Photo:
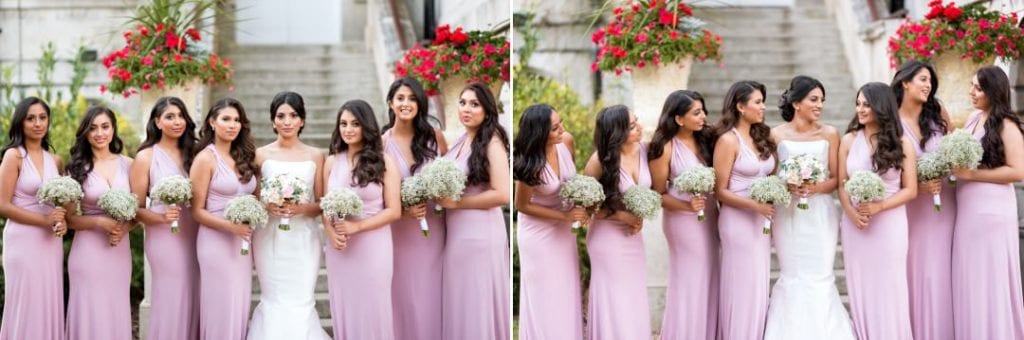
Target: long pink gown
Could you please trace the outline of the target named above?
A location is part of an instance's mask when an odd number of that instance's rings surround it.
[[[956,190],[959,199],[953,239],[952,264],[952,281],[955,339],[1024,339],[1024,313],[1019,252],[1017,202],[1012,184],[999,184],[959,180]],[[983,126],[978,126],[981,113],[975,113],[969,118],[965,128],[968,132],[977,129],[973,134],[979,140],[987,133]],[[1004,130],[1014,126],[1004,124]]]
[[[572,230],[572,222],[537,217],[519,212],[517,233],[520,262],[519,334],[520,340],[549,339],[582,339],[582,311],[576,238]],[[572,156],[564,144],[556,144],[559,172],[557,177],[549,163],[542,171],[543,183],[534,187],[531,203],[561,211],[567,209],[559,197],[562,182],[577,175]]]
[[[914,337],[920,339],[953,339],[952,277],[952,241],[957,209],[956,189],[946,184],[942,179],[943,187],[940,193],[942,205],[941,211],[935,212],[932,195],[919,189],[919,195],[906,205],[909,232],[908,273],[911,321]],[[934,133],[922,150],[919,139],[909,128],[907,122],[902,122],[905,135],[913,142],[918,159],[937,150],[942,133]]]
[[[447,236],[444,254],[443,290],[442,295],[443,306],[442,327],[443,339],[509,339],[511,315],[509,246],[504,215],[499,206],[488,209],[446,209]],[[470,142],[464,134],[445,157],[454,161],[463,172],[468,174],[468,160],[472,152]],[[470,197],[485,191],[488,185],[467,186],[462,198]]]
[[[251,255],[240,255],[242,238],[232,233],[216,229],[200,224],[196,244],[200,273],[200,338],[210,340],[240,340],[246,338],[250,311],[252,303],[251,296],[253,262]],[[256,188],[257,179],[254,177],[246,183],[241,183],[235,170],[227,165],[214,147],[210,144],[207,148],[213,152],[217,161],[215,172],[210,181],[205,209],[215,216],[222,217],[226,204],[235,197],[252,194]]]
[[[713,195],[706,194],[705,221],[697,221],[697,213],[686,211],[675,211],[663,210],[663,228],[669,247],[669,277],[666,303],[661,332],[661,339],[667,340],[680,339],[716,339],[718,329],[718,320],[720,253],[721,249],[718,231],[718,213],[717,202]],[[685,170],[697,166],[705,166],[691,149],[677,139],[673,138],[669,182]],[[680,192],[669,184],[668,194],[679,200],[688,201],[693,197],[688,193]]]
[[[346,248],[339,250],[329,245],[326,249],[326,253],[331,313],[335,340],[383,340],[396,339],[394,332],[391,290],[393,273],[393,250],[391,225],[386,225],[379,228],[354,234],[348,239]],[[383,189],[380,184],[372,183],[364,187],[353,184],[351,169],[347,155],[343,153],[338,155],[327,182],[327,193],[333,189],[346,188],[358,194],[363,202],[363,215],[351,219],[358,220],[375,215],[384,208]]]
[[[179,204],[181,211],[179,222],[179,234],[172,233],[168,223],[147,226],[145,230],[145,252],[152,273],[150,310],[148,324],[147,339],[158,340],[197,339],[199,332],[199,265],[196,255],[196,239],[198,227],[186,206]],[[154,144],[149,174],[149,193],[161,179],[175,175],[188,176],[184,169],[159,146]],[[158,200],[152,199],[150,209],[154,213],[163,214],[168,207]]]
[[[132,324],[130,300],[129,295],[132,269],[130,243],[127,235],[115,246],[110,246],[108,233],[100,228],[99,229],[76,230],[69,255],[68,270],[70,289],[67,316],[67,339],[84,340],[132,340]],[[82,186],[85,195],[81,205],[83,216],[94,216],[107,214],[98,206],[99,196],[112,188],[130,192],[129,177],[129,169],[131,162],[129,158],[120,156],[120,168],[109,186],[107,180],[94,171],[89,173]]]
[[[723,204],[720,209],[718,228],[722,248],[719,300],[719,337],[726,340],[737,339],[761,339],[764,332],[768,308],[770,277],[771,237],[762,233],[762,228],[765,217],[753,211],[744,210]],[[734,162],[729,181],[728,191],[747,198],[752,180],[769,175],[775,167],[774,156],[764,160],[760,160],[755,150],[748,146],[737,130],[732,129],[740,144],[738,155]]]
[[[652,334],[646,279],[646,266],[644,242],[641,234],[629,235],[626,224],[612,219],[596,218],[592,220],[587,237],[587,246],[591,263],[591,279],[589,291],[587,327],[587,338],[593,340],[638,339],[649,339]],[[639,177],[637,181],[620,167],[618,188],[622,193],[634,186],[651,187],[651,180],[645,146],[641,144],[639,167]]]
[[[858,229],[844,212],[841,227],[841,235],[852,321],[858,339],[878,339],[895,340],[912,338],[907,273],[908,235],[908,224],[905,205],[882,211],[871,217],[866,229]],[[875,171],[871,158],[874,151],[861,130],[857,134],[847,156],[846,167],[847,174],[852,176],[857,171]],[[890,168],[881,176],[886,186],[886,195],[890,196],[900,190],[902,171]]]
[[[425,340],[441,340],[442,264],[446,233],[445,222],[442,216],[429,212],[434,209],[430,204],[426,218],[430,231],[430,237],[424,237],[420,231],[419,220],[403,217],[391,224],[394,255],[394,270],[392,280],[392,301],[396,339]],[[411,167],[394,141],[390,138],[391,134],[389,130],[384,134],[385,142],[385,152],[395,160],[403,179],[413,175]]]
[[[3,232],[4,303],[0,339],[5,340],[30,339],[65,339],[63,272],[63,253],[62,238],[55,237],[50,227],[27,225],[7,219]],[[55,161],[49,152],[44,151],[43,169],[36,169],[23,147],[17,149],[22,158],[20,170],[11,204],[38,214],[49,214],[54,207],[37,202],[36,193],[44,181],[59,176]]]

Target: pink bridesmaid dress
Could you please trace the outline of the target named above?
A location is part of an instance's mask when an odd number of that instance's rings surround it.
[[[942,211],[935,212],[931,193],[923,193],[919,187],[919,195],[906,205],[909,234],[908,260],[907,265],[912,330],[915,338],[940,340],[953,338],[952,277],[952,241],[957,209],[957,203],[954,187],[947,186],[942,179],[943,187],[940,193],[942,204]],[[902,122],[905,136],[911,138],[918,159],[937,150],[942,133],[934,133],[922,150],[919,139],[909,128],[906,122]]]
[[[726,340],[737,339],[761,339],[764,332],[768,309],[770,276],[770,236],[762,233],[763,222],[766,217],[754,211],[750,211],[723,204],[720,210],[718,229],[721,242],[721,263],[719,301],[719,337]],[[755,179],[767,176],[772,172],[775,166],[774,155],[765,160],[760,160],[755,150],[748,146],[737,130],[732,129],[740,145],[738,156],[734,162],[729,181],[728,190],[740,196],[748,197],[750,185]]]
[[[168,223],[147,226],[145,230],[145,252],[152,273],[151,296],[147,339],[156,340],[197,339],[199,332],[199,265],[196,256],[196,238],[199,227],[192,218],[188,208],[180,204],[181,213],[179,219],[179,234],[172,233]],[[181,165],[176,162],[158,145],[154,145],[149,175],[149,193],[161,178],[177,175],[188,177]],[[167,207],[158,200],[153,199],[149,210],[162,215]]]
[[[959,199],[953,238],[952,265],[952,289],[955,339],[1024,339],[1024,313],[1019,253],[1017,201],[1012,185],[960,180],[956,188]],[[977,129],[973,134],[979,141],[986,133],[984,126],[979,126],[980,112],[972,115],[965,126],[966,131]],[[1003,129],[1014,127],[1004,124]]]
[[[877,339],[895,340],[912,338],[907,274],[908,230],[907,212],[904,205],[882,211],[871,217],[866,229],[858,229],[844,212],[841,227],[841,236],[852,320],[857,338],[866,340]],[[846,169],[848,175],[861,171],[875,171],[871,157],[874,151],[861,130],[857,134],[847,156]],[[902,171],[889,168],[881,177],[885,183],[886,195],[890,196],[900,190]]]
[[[443,260],[443,288],[442,297],[443,305],[442,327],[443,339],[474,339],[485,340],[509,338],[511,317],[509,247],[504,216],[500,207],[487,209],[446,209],[447,236]],[[445,157],[454,161],[463,172],[468,174],[468,160],[472,152],[470,140],[464,134]],[[487,184],[466,187],[463,198],[475,195],[487,190]]]
[[[617,220],[594,217],[587,236],[587,246],[591,263],[591,278],[588,303],[587,338],[593,340],[648,339],[652,336],[650,312],[647,290],[645,250],[642,234],[628,235],[627,225]],[[634,186],[651,187],[651,180],[646,153],[646,147],[641,143],[639,166],[639,177],[637,181],[623,169],[619,169],[619,191],[624,192]]]
[[[197,234],[196,249],[199,264],[200,284],[200,338],[211,340],[240,340],[246,338],[250,309],[252,304],[251,293],[253,264],[251,255],[240,255],[242,239],[234,234],[216,229],[201,224]],[[212,144],[206,148],[213,152],[216,159],[216,168],[210,182],[205,209],[215,216],[222,217],[226,204],[235,197],[252,194],[256,188],[257,180],[255,176],[246,183],[241,183],[236,172],[226,164]]]
[[[383,340],[396,339],[394,334],[392,297],[391,292],[393,272],[393,247],[391,225],[386,225],[379,228],[354,234],[348,239],[346,248],[339,250],[330,245],[326,249],[326,260],[334,340]],[[359,195],[363,202],[363,214],[351,220],[361,220],[377,214],[384,208],[383,189],[380,184],[374,183],[361,187],[352,183],[352,173],[347,154],[338,154],[327,183],[327,193],[334,189],[347,188]]]
[[[431,236],[424,238],[420,230],[419,220],[403,217],[391,224],[394,262],[392,282],[392,304],[396,339],[425,340],[442,340],[441,325],[442,258],[446,235],[445,221],[440,215],[429,212],[433,209],[429,205],[426,217]],[[384,133],[385,143],[385,152],[395,160],[403,179],[413,175],[411,167],[394,141],[390,138],[391,131]]]
[[[717,338],[718,324],[720,245],[717,225],[718,219],[717,202],[713,196],[706,195],[705,221],[697,221],[697,213],[686,211],[675,211],[663,210],[663,228],[669,247],[669,279],[665,310],[662,323],[661,336],[662,340],[687,339],[706,339],[711,340]],[[672,139],[673,152],[670,162],[670,168],[668,194],[679,200],[688,201],[693,197],[688,193],[680,192],[671,186],[671,181],[685,170],[697,166],[705,166],[694,152],[677,139]]]
[[[519,338],[523,340],[566,339],[582,339],[582,311],[576,239],[570,222],[536,217],[519,212],[517,233],[520,261]],[[568,209],[558,197],[562,182],[577,175],[569,149],[564,144],[556,144],[559,171],[557,178],[550,164],[546,165],[541,174],[543,183],[534,187],[531,203],[561,211]]]
[[[100,228],[87,230],[76,230],[69,255],[68,268],[70,288],[67,316],[67,339],[82,340],[132,340],[132,320],[129,294],[130,290],[132,267],[130,241],[127,235],[115,246],[110,246],[108,233]],[[81,206],[83,216],[93,216],[106,214],[98,205],[99,195],[113,189],[130,191],[129,176],[130,159],[120,155],[120,168],[110,186],[104,178],[94,171],[90,172],[83,184],[84,197]]]
[[[55,237],[50,227],[27,225],[7,219],[3,232],[4,301],[2,323],[0,327],[0,340],[34,339],[65,339],[63,272],[63,253],[62,238]],[[55,161],[49,152],[44,151],[43,169],[36,169],[23,147],[15,150],[23,157],[11,204],[34,213],[49,214],[54,207],[37,202],[36,193],[44,181],[59,176]]]

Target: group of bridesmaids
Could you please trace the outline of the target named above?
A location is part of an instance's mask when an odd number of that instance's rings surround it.
[[[278,140],[257,150],[246,111],[241,102],[231,98],[219,99],[207,113],[198,132],[186,105],[177,97],[160,98],[149,115],[145,138],[134,160],[124,155],[114,112],[104,106],[92,106],[81,120],[67,166],[54,156],[48,133],[50,110],[44,101],[30,96],[16,106],[0,170],[0,214],[8,219],[3,231],[4,308],[0,339],[132,339],[132,325],[129,298],[132,262],[127,234],[138,225],[145,229],[145,252],[153,273],[147,339],[246,339],[248,330],[252,288],[253,258],[240,252],[242,242],[255,236],[251,226],[229,222],[222,215],[226,203],[236,196],[258,194],[263,161],[310,161],[316,165],[315,196],[309,204],[267,205],[270,216],[320,218],[319,197],[335,188],[352,188],[364,199],[364,215],[341,220],[322,217],[333,328],[336,339],[507,339],[509,335],[509,252],[501,207],[509,202],[509,139],[499,124],[497,100],[484,84],[468,84],[460,94],[459,117],[467,132],[449,148],[442,134],[431,126],[426,94],[416,79],[400,78],[391,85],[387,97],[389,123],[380,129],[370,106],[363,100],[350,100],[339,109],[328,155],[299,139],[307,115],[300,95],[284,91],[275,97],[268,113]],[[439,200],[445,215],[431,213],[433,203],[405,208],[399,204],[400,181],[441,156],[453,160],[470,179],[460,201]],[[38,202],[35,195],[42,182],[65,174],[82,184],[85,195],[78,215],[72,206],[55,208]],[[189,209],[145,202],[157,180],[173,175],[185,176],[192,180],[194,196]],[[98,196],[112,188],[133,192],[141,202],[136,222],[117,222],[97,206]],[[75,230],[68,265],[70,297],[65,317],[62,237],[67,228]],[[420,232],[418,219],[426,218],[433,233],[426,239]],[[171,233],[169,223],[178,219],[181,233]],[[254,242],[253,254],[267,251]],[[313,287],[294,287],[311,295]]]
[[[835,328],[816,338],[853,338],[840,333],[853,333],[860,339],[1024,339],[1024,319],[1017,225],[1017,202],[1012,184],[1024,180],[1024,140],[1020,119],[1010,110],[1010,84],[1004,71],[994,65],[977,70],[970,95],[975,109],[963,127],[982,143],[985,155],[978,170],[954,169],[955,187],[942,180],[918,182],[915,160],[938,149],[938,141],[954,128],[935,95],[939,76],[929,64],[913,61],[901,66],[890,84],[871,82],[858,89],[856,98],[841,98],[854,103],[856,113],[844,134],[820,122],[826,89],[815,79],[799,75],[778,103],[786,123],[773,129],[765,124],[765,86],[753,81],[739,81],[728,90],[717,125],[708,123],[704,100],[696,91],[678,90],[667,97],[653,138],[646,144],[635,113],[625,106],[606,107],[597,114],[593,135],[595,149],[582,174],[597,178],[607,198],[594,212],[566,205],[557,197],[562,182],[576,175],[572,136],[566,133],[557,109],[543,104],[531,105],[522,116],[514,143],[515,207],[519,210],[517,234],[521,261],[520,335],[522,339],[649,339],[652,335],[646,279],[644,241],[639,232],[645,223],[623,207],[622,194],[632,186],[647,186],[662,194],[663,226],[669,248],[669,280],[660,339],[774,339],[766,333],[770,300],[775,314],[776,295],[769,299],[771,244],[795,253],[819,245],[798,243],[780,244],[779,225],[772,236],[762,234],[762,223],[786,208],[752,201],[748,191],[752,180],[777,173],[783,142],[822,141],[831,175],[828,181],[815,185],[789,186],[793,195],[828,197],[823,204],[835,207],[831,193],[838,191],[840,217],[817,227],[840,231],[851,313],[838,325],[821,325],[814,305],[829,306],[829,301],[803,302],[808,308],[789,309],[780,324],[811,329]],[[886,199],[854,204],[842,185],[852,173],[861,169],[878,173],[886,184]],[[669,181],[695,165],[715,168],[716,188],[710,195],[694,196],[670,188]],[[586,242],[592,266],[585,318],[582,309],[576,239],[570,226],[575,222],[590,222]],[[832,233],[832,254],[804,254],[796,257],[828,259],[825,279],[830,280],[836,236]],[[942,211],[933,211],[932,194],[942,195]],[[701,223],[695,214],[702,209],[707,217]],[[797,290],[787,295],[814,294]],[[803,266],[812,261],[784,265]]]

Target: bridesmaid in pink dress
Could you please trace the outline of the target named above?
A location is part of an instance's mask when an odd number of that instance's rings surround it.
[[[428,203],[403,210],[401,218],[391,224],[394,255],[394,270],[392,278],[392,301],[394,317],[395,335],[396,339],[425,340],[442,340],[441,325],[442,258],[446,235],[444,218],[434,213],[427,213]],[[393,82],[388,93],[389,123],[384,128],[385,132],[383,138],[385,152],[393,159],[403,179],[415,174],[429,161],[447,152],[447,146],[442,134],[432,127],[429,120],[427,97],[418,81],[408,76]],[[420,230],[419,218],[426,218],[430,231],[430,237],[424,237]]]
[[[7,218],[3,231],[3,265],[5,302],[0,330],[0,340],[33,339],[65,339],[63,293],[63,256],[62,237],[67,229],[64,208],[39,203],[35,195],[42,183],[49,179],[59,176],[60,160],[49,153],[50,145],[48,133],[50,110],[46,103],[35,97],[28,97],[17,104],[12,120],[8,143],[0,153],[4,156],[0,166],[0,214]]]
[[[120,222],[113,219],[98,206],[99,196],[111,189],[130,191],[129,172],[132,160],[122,155],[123,143],[117,134],[117,122],[113,112],[103,106],[94,106],[87,111],[76,132],[76,140],[70,151],[71,159],[68,166],[69,175],[81,184],[85,195],[81,204],[82,216],[67,215],[70,226],[76,230],[69,255],[68,268],[70,290],[67,314],[67,339],[126,340],[132,339],[132,325],[129,293],[132,269],[130,244],[128,234],[136,222]]]
[[[908,273],[911,321],[914,337],[921,339],[953,339],[953,321],[951,263],[952,259],[952,240],[957,208],[957,204],[954,187],[944,185],[942,179],[918,183],[918,195],[906,205],[909,231]],[[918,159],[937,150],[939,142],[950,126],[948,118],[935,97],[938,80],[933,66],[917,61],[909,61],[899,68],[891,84],[899,109],[899,114],[904,134],[912,143]],[[936,192],[940,194],[942,207],[937,213],[934,209],[933,196]]]
[[[515,147],[513,171],[516,182],[515,207],[518,211],[517,235],[520,264],[519,335],[521,340],[544,339],[582,339],[582,311],[576,236],[571,227],[573,222],[586,220],[586,210],[564,205],[559,196],[560,184],[576,175],[570,134],[565,133],[559,114],[550,106],[543,103],[527,107],[519,121],[519,129],[514,142]]]
[[[594,177],[602,184],[606,197],[589,228],[587,244],[591,265],[591,276],[588,301],[588,312],[586,329],[587,339],[596,340],[609,339],[649,339],[652,334],[646,282],[646,267],[644,243],[640,233],[644,221],[625,209],[621,199],[624,192],[634,186],[651,187],[651,181],[645,146],[641,143],[642,126],[637,122],[637,118],[625,105],[605,107],[598,115],[594,134],[595,152],[588,161],[584,171],[586,175]]]
[[[192,216],[200,226],[197,234],[196,247],[200,279],[199,299],[200,303],[199,338],[213,340],[240,340],[246,338],[251,304],[252,256],[240,254],[242,240],[251,240],[252,230],[249,225],[232,223],[223,218],[223,210],[228,202],[235,197],[257,193],[258,168],[255,164],[255,145],[250,133],[249,121],[241,103],[231,97],[216,101],[207,114],[200,132],[200,140],[196,147],[198,151],[190,170],[190,176],[193,185]]]
[[[713,162],[716,175],[715,194],[722,204],[718,220],[718,230],[721,241],[721,266],[718,316],[719,320],[718,330],[720,339],[759,339],[763,337],[768,310],[770,274],[770,236],[762,233],[763,220],[775,214],[773,206],[749,199],[749,188],[753,180],[770,175],[774,171],[776,146],[770,134],[770,128],[764,124],[765,86],[752,80],[734,83],[727,93],[722,118],[718,125],[718,139],[714,148]]]
[[[840,200],[845,213],[840,226],[854,332],[859,339],[912,339],[907,279],[908,223],[905,205],[917,195],[916,159],[911,139],[905,136],[899,125],[896,100],[891,88],[886,84],[875,82],[862,86],[857,95],[857,112],[840,144],[839,157],[839,180],[842,184],[856,171],[871,171],[880,174],[885,183],[887,197],[880,201],[853,203],[843,185],[840,185]]]
[[[954,175],[958,178],[957,193],[959,201],[953,238],[952,273],[954,327],[956,339],[1024,339],[1024,312],[1019,254],[1017,202],[1012,184],[1024,180],[1024,138],[1021,129],[1021,121],[1010,109],[1010,89],[1007,75],[998,67],[990,66],[979,69],[972,81],[971,99],[973,104],[979,111],[970,116],[964,128],[980,140],[985,150],[979,170],[954,169]]]
[[[669,95],[665,103],[661,117],[648,151],[653,188],[662,194],[663,218],[663,227],[669,246],[669,281],[660,339],[716,339],[718,329],[718,317],[720,245],[717,223],[718,217],[717,201],[711,196],[694,196],[672,188],[671,181],[687,169],[698,166],[710,166],[712,157],[712,130],[706,124],[706,111],[703,97],[697,91],[679,90]],[[704,221],[698,221],[697,212],[703,210],[705,215]]]
[[[511,321],[509,244],[505,218],[500,207],[509,203],[509,169],[508,139],[499,121],[496,98],[484,84],[474,83],[464,88],[460,95],[459,116],[467,131],[445,156],[455,162],[467,176],[466,190],[459,201],[443,199],[437,203],[446,209],[447,236],[443,263],[442,320],[442,339],[509,339]]]
[[[147,210],[145,199],[140,199],[138,218],[146,226],[144,250],[152,272],[150,310],[147,331],[147,339],[157,340],[196,339],[199,333],[199,266],[196,256],[196,238],[198,227],[188,212],[180,207],[170,207],[153,198]],[[184,103],[178,97],[163,97],[158,100],[152,109],[147,126],[147,138],[141,145],[131,168],[133,193],[138,197],[146,198],[160,179],[176,175],[188,177],[186,169],[191,166],[194,147],[197,141],[194,133],[196,125],[192,120]],[[179,233],[172,233],[170,225],[176,219],[179,223]]]

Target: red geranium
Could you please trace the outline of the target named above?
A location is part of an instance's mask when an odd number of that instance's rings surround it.
[[[1008,15],[992,10],[987,9],[980,3],[960,8],[952,2],[944,6],[941,0],[934,0],[929,3],[930,10],[923,21],[905,21],[890,38],[888,46],[891,67],[895,68],[904,61],[913,59],[928,60],[943,52],[954,51],[965,59],[969,58],[976,62],[980,62],[992,56],[1008,58],[1017,58],[1021,56],[1021,50],[1017,48],[1024,43],[1024,31],[1017,26],[1017,16],[1014,12]]]
[[[402,59],[397,62],[394,73],[398,77],[410,76],[416,79],[422,84],[429,95],[436,95],[442,79],[451,76],[460,76],[472,81],[481,81],[488,82],[500,79],[509,81],[508,62],[510,45],[507,39],[497,32],[474,31],[464,32],[462,27],[456,27],[453,31],[449,24],[436,27],[434,40],[430,46],[417,46],[407,51]]]
[[[598,28],[591,36],[592,41],[598,46],[597,60],[592,69],[610,71],[620,74],[633,68],[641,68],[651,64],[671,63],[683,58],[690,56],[702,61],[708,59],[720,60],[719,50],[721,43],[720,37],[703,28],[703,23],[693,18],[692,8],[680,0],[627,0],[625,4],[613,9],[614,19],[605,26]]]

